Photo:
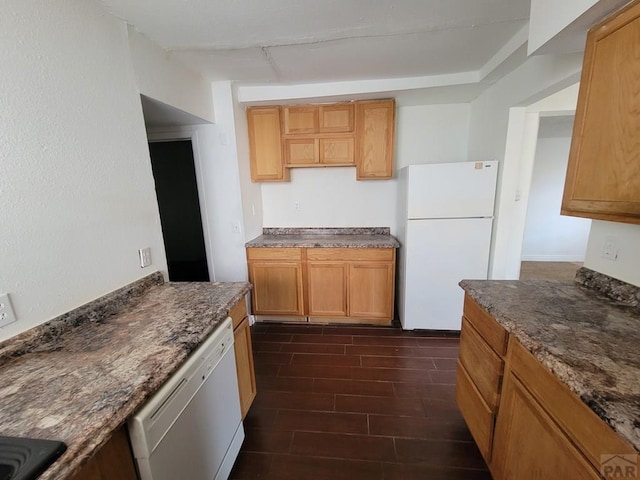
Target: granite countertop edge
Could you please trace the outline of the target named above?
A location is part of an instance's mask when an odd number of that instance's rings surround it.
[[[464,291],[491,315],[502,326],[512,335],[549,371],[582,400],[582,402],[640,453],[640,429],[637,424],[640,418],[632,418],[625,407],[617,404],[615,392],[610,394],[606,391],[599,391],[589,383],[589,373],[583,373],[556,354],[552,350],[544,341],[528,333],[518,319],[499,305],[500,300],[494,301],[489,293],[481,292],[477,287],[483,283],[504,283],[506,288],[511,288],[509,284],[532,284],[539,288],[555,289],[559,287],[573,289],[590,301],[600,302],[608,308],[615,309],[620,308],[628,312],[628,305],[618,304],[615,298],[609,298],[601,292],[591,290],[586,286],[576,283],[572,284],[550,281],[502,281],[480,280],[461,280],[460,285]]]
[[[158,272],[0,344],[0,371],[6,381],[36,376],[46,383],[61,382],[60,398],[52,402],[35,398],[39,394],[27,389],[31,395],[22,406],[19,395],[20,381],[0,387],[0,395],[5,398],[0,413],[3,425],[3,434],[63,440],[67,445],[67,451],[42,474],[41,480],[70,478],[96,453],[127,420],[184,362],[191,352],[215,330],[229,314],[231,308],[250,291],[251,285],[245,282],[223,283],[164,283]],[[76,399],[81,396],[82,381],[73,379],[86,371],[93,375],[83,383],[95,382],[94,393],[91,397],[91,385],[85,387],[89,392],[86,402],[74,402],[71,408],[61,403],[66,398]],[[136,346],[133,339],[123,347],[117,340],[138,331],[142,342],[151,340],[152,344]],[[96,332],[119,332],[119,328],[124,329],[112,347],[109,337],[100,339]],[[55,424],[57,418],[65,414],[73,425]],[[80,368],[59,372],[69,364]],[[28,415],[41,405],[40,415]],[[130,366],[127,361],[126,351],[132,351]],[[44,363],[49,372],[38,372]],[[41,416],[48,407],[51,415]],[[21,408],[28,411],[20,418]],[[166,299],[171,300],[168,306],[162,303]],[[183,291],[191,296],[184,300]]]
[[[341,227],[339,228],[263,228],[263,234],[247,242],[244,246],[255,248],[399,248],[400,244],[396,238],[391,235],[389,227]]]

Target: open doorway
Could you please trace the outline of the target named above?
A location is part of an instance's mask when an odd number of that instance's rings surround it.
[[[576,270],[581,266],[585,256],[591,221],[587,219],[560,215],[560,211],[570,148],[574,115],[540,116],[534,163],[531,178],[522,249],[521,279],[539,279],[569,281],[574,279]]]
[[[192,144],[190,139],[182,140],[160,141],[149,143],[149,147],[158,203],[170,281],[210,281],[202,224]]]

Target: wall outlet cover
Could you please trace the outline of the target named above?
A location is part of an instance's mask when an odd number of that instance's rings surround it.
[[[16,321],[17,319],[14,312],[10,301],[9,294],[0,294],[0,327],[7,325]]]
[[[144,268],[151,265],[152,264],[151,255],[151,251],[150,247],[146,247],[146,248],[139,249],[139,255],[141,268]]]

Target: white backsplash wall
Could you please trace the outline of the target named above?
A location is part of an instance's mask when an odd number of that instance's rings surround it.
[[[263,220],[265,227],[336,227],[369,226],[394,227],[396,220],[396,199],[397,193],[396,180],[355,181],[355,168],[337,167],[327,168],[296,168],[291,173],[291,183],[266,183],[262,184]]]
[[[593,220],[588,243],[585,261],[585,266],[589,268],[626,282],[640,287],[640,225]],[[618,248],[618,258],[614,261],[604,258],[602,252],[606,241],[613,241]]]
[[[382,180],[356,181],[355,167],[330,167],[326,168],[294,168],[291,173],[291,182],[274,183],[262,182],[263,223],[265,227],[334,227],[369,226],[390,227],[394,234],[397,220],[397,180]],[[399,107],[396,112],[396,147],[395,170],[413,164],[467,161],[467,147],[470,112],[470,104],[451,104]]]

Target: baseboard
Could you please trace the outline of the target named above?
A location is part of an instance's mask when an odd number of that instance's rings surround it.
[[[584,256],[576,255],[523,255],[521,259],[522,261],[545,262],[584,262]]]

